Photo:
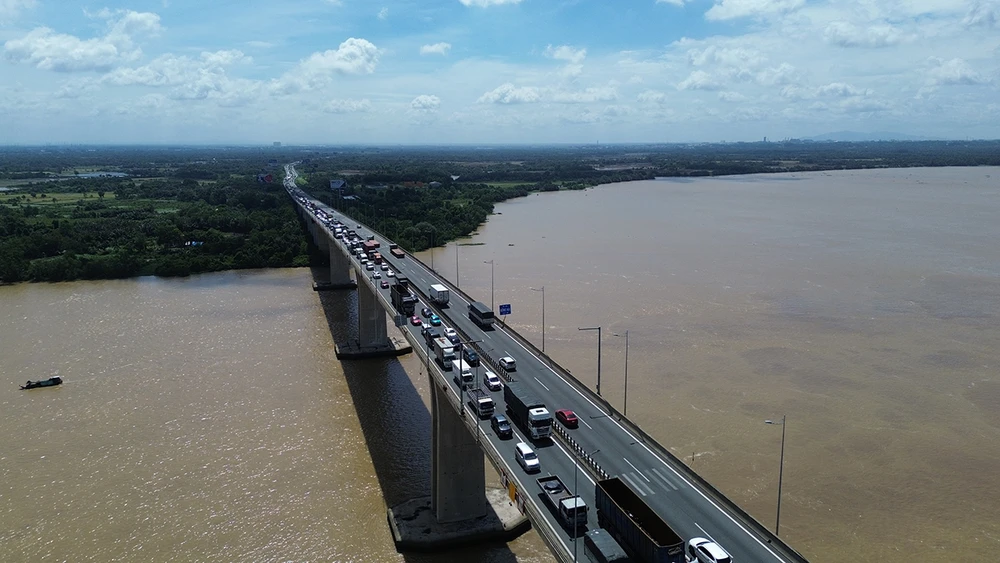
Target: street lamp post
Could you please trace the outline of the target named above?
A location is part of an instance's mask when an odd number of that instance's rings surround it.
[[[542,295],[542,352],[545,353],[545,300],[544,285],[540,289],[532,288],[528,288],[534,291],[540,291]]]
[[[482,262],[485,264],[487,263],[491,265],[491,309],[495,309],[494,300],[494,260],[491,260]]]
[[[460,288],[459,275],[459,244],[457,240],[455,245],[456,251],[456,286]]]
[[[623,415],[627,417],[627,383],[629,339],[629,332],[627,329],[624,334],[625,342],[625,351],[624,374],[624,392],[623,411]],[[623,335],[615,334],[613,336],[620,337]]]
[[[577,495],[577,499],[574,503],[574,510],[573,514],[574,520],[573,532],[574,552],[574,563],[577,561],[578,545],[578,533],[577,516],[576,512],[578,508],[579,497],[578,480],[578,458],[574,454],[574,483],[573,492]],[[599,452],[601,450],[597,449],[585,455],[591,456]]]
[[[577,329],[583,331],[596,330],[598,333],[598,353],[597,376],[597,380],[596,391],[599,397],[601,394],[601,334],[602,327],[598,326],[596,327],[591,327],[579,328]]]
[[[777,507],[776,514],[775,535],[779,536],[780,515],[781,497],[783,473],[783,461],[785,438],[785,428],[786,418],[783,414],[781,422],[777,422],[770,420],[765,420],[766,424],[782,425],[782,431],[779,466],[779,478],[777,498]]]

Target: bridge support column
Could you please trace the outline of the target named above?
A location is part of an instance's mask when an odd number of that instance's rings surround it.
[[[360,279],[358,283],[358,339],[354,342],[336,343],[336,354],[339,359],[356,359],[397,356],[412,352],[412,346],[401,336],[389,338],[387,334],[386,312],[374,292],[375,291],[365,280]]]
[[[350,260],[338,246],[333,241],[329,241],[330,278],[328,282],[314,282],[313,287],[314,291],[321,291],[345,289],[356,289],[358,284],[350,277],[351,264]]]
[[[489,504],[485,496],[484,455],[475,437],[471,433],[447,396],[448,390],[432,385],[432,416],[433,422],[432,451],[432,509],[439,523],[455,522],[483,516],[488,512]]]
[[[397,549],[427,551],[446,549],[456,545],[486,541],[509,541],[530,528],[530,522],[509,499],[505,488],[486,488],[484,454],[466,422],[456,409],[448,387],[431,376],[432,440],[432,496],[413,499],[389,509],[388,517]]]

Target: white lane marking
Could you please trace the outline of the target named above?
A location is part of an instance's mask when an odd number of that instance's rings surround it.
[[[648,482],[650,481],[639,469],[626,458],[623,457],[622,459],[635,470],[637,474],[641,476],[642,478]]]
[[[718,543],[707,531],[696,522],[693,522],[703,533],[705,537],[715,543]]]
[[[633,487],[637,492],[643,496],[648,496],[643,490],[630,476],[627,472],[620,475],[627,480]]]
[[[666,487],[675,491],[679,489],[668,479],[663,475],[655,468],[651,468],[651,472],[657,476],[660,481],[665,484]]]
[[[642,447],[655,459],[668,469],[689,488],[700,496],[739,529],[766,551],[772,555],[777,561],[786,561],[769,546],[710,498],[679,472],[662,459],[645,444],[636,438],[614,418],[606,417],[634,442]],[[601,408],[575,386],[569,382],[547,364],[535,355],[516,339],[507,334],[505,328],[499,328],[504,334],[542,365],[548,368],[556,378],[562,381],[570,390],[574,391],[585,401],[590,404],[598,411],[603,412]]]
[[[533,378],[541,385],[547,390],[545,391],[550,391],[549,387],[548,387],[543,383],[537,377]]]
[[[586,421],[579,417],[578,418],[579,422],[583,423],[588,428],[592,430],[593,430],[593,426],[592,428]]]

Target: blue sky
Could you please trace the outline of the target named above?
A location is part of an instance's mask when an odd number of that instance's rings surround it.
[[[365,144],[697,142],[807,137],[833,131],[888,131],[939,138],[1000,138],[1000,0],[279,0],[146,0],[142,1],[0,0],[0,144],[75,143],[253,143]]]

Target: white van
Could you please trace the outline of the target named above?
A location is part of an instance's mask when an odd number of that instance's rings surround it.
[[[540,462],[537,456],[527,443],[521,442],[515,445],[515,458],[519,465],[523,468],[525,472],[531,473],[536,472],[540,472]]]
[[[506,356],[499,359],[499,366],[507,371],[516,371],[516,361],[512,357]]]

